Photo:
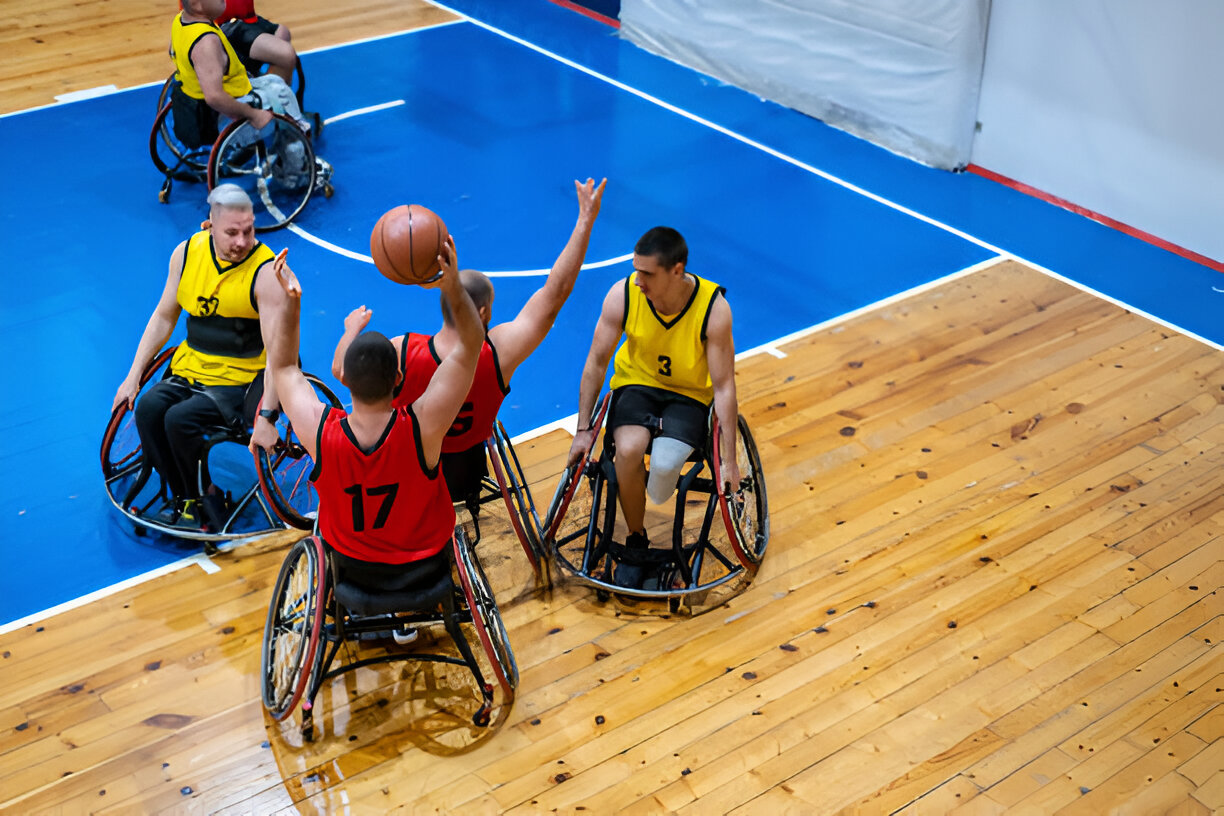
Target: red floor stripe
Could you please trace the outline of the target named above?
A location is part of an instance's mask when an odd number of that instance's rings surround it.
[[[620,24],[618,20],[608,17],[570,0],[551,0],[549,1],[563,7],[577,12],[615,28],[619,28]]]
[[[965,169],[971,172],[1039,199],[1056,205],[1183,257],[1219,272],[1224,272],[1224,262],[1217,261],[1198,253],[1111,218],[1087,209],[1068,201],[1002,175],[970,163]]]

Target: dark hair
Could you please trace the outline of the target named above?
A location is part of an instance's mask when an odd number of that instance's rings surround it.
[[[678,263],[687,263],[688,255],[688,249],[684,238],[677,230],[664,226],[656,226],[645,233],[638,241],[634,249],[635,254],[656,257],[661,266],[669,268],[674,266]]]
[[[377,402],[390,396],[395,386],[398,370],[398,361],[395,348],[385,336],[375,331],[369,331],[357,336],[346,352],[343,364],[344,378],[354,399],[366,403]]]

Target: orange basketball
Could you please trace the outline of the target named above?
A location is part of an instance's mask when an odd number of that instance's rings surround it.
[[[438,274],[440,267],[437,259],[448,236],[448,230],[442,219],[429,209],[420,205],[399,205],[382,215],[371,232],[371,255],[378,270],[389,279],[402,284],[418,284],[428,282]]]

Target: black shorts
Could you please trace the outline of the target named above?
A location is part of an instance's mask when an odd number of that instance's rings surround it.
[[[441,470],[453,502],[465,502],[471,499],[478,498],[484,477],[488,475],[487,461],[485,444],[482,442],[465,451],[452,453],[442,452],[440,459]]]
[[[624,425],[637,425],[650,429],[653,437],[664,436],[682,441],[695,449],[700,449],[706,440],[709,411],[708,406],[692,398],[667,390],[638,385],[629,385],[616,389],[613,393],[608,415],[607,425],[609,430]]]
[[[274,35],[278,25],[262,17],[257,17],[256,23],[248,23],[235,17],[221,26],[223,32],[233,47],[235,52],[249,73],[257,75],[265,64],[261,61],[253,60],[250,55],[250,48],[256,38],[262,34]]]
[[[416,589],[430,585],[438,580],[444,572],[449,570],[449,548],[444,546],[437,554],[422,559],[401,564],[390,564],[366,561],[350,557],[332,548],[331,552],[337,568],[339,582],[349,583],[371,592],[392,592]]]

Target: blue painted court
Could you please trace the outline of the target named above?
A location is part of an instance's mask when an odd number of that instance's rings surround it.
[[[758,346],[1003,254],[1011,254],[1214,342],[1224,341],[1215,313],[1218,273],[975,176],[931,170],[639,50],[596,21],[548,4],[511,12],[491,0],[452,4],[475,19],[305,55],[310,107],[328,116],[377,108],[330,124],[318,149],[336,168],[334,198],[314,198],[295,226],[263,237],[273,249],[288,246],[290,262],[304,284],[302,362],[326,379],[344,315],[362,303],[374,309],[373,327],[387,334],[434,330],[439,322],[435,294],[390,283],[356,255],[367,254],[369,230],[381,213],[400,203],[423,203],[441,215],[456,238],[461,263],[496,275],[495,320],[512,315],[538,285],[568,236],[577,212],[572,180],[608,176],[608,187],[586,260],[593,264],[626,256],[641,233],[658,223],[675,226],[689,239],[691,271],[727,285],[740,350]],[[0,626],[194,554],[172,542],[136,537],[109,505],[99,478],[98,449],[112,400],[165,280],[170,252],[205,216],[203,188],[179,183],[168,206],[156,202],[161,179],[146,154],[158,88],[148,87],[0,118],[0,152],[10,201],[0,218],[0,238],[10,267],[0,283],[0,330],[10,351],[0,369],[10,388],[10,429],[0,446],[0,465],[9,476],[0,500],[0,537],[9,560],[0,594]],[[630,267],[621,261],[585,271],[551,336],[517,374],[500,417],[513,435],[574,413],[579,375],[601,297]]]

